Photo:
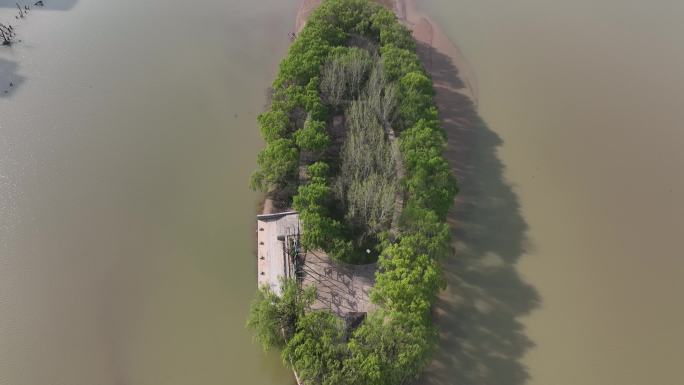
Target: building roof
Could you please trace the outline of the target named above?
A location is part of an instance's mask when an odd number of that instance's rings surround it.
[[[289,262],[284,249],[284,238],[290,235],[297,235],[299,232],[299,217],[297,212],[286,212],[285,213],[261,215],[257,216],[257,265],[258,283],[259,287],[266,285],[275,293],[280,296],[280,277],[289,277],[293,274],[291,265]]]

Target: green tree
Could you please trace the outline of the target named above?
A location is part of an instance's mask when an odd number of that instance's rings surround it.
[[[450,166],[442,154],[445,147],[445,136],[436,119],[434,111],[426,119],[422,118],[412,127],[402,132],[400,148],[404,158],[404,164],[407,174],[405,185],[410,194],[410,199],[413,203],[435,211],[440,218],[444,218],[452,205],[454,198],[458,192],[458,186]]]
[[[326,0],[319,7],[310,19],[320,23],[338,26],[341,30],[351,32],[364,34],[373,32],[369,30],[370,21],[373,15],[381,9],[380,5],[364,0]],[[342,40],[338,45],[343,42]]]
[[[308,166],[307,170],[309,177],[312,181],[326,183],[328,175],[330,171],[330,166],[326,163],[322,161],[318,161]]]
[[[343,237],[343,225],[338,221],[333,219],[316,209],[308,209],[310,210],[300,211],[300,217],[302,224],[302,230],[301,241],[305,249],[312,250],[322,249],[327,251],[334,244],[334,240]]]
[[[329,147],[331,143],[330,138],[326,131],[326,123],[323,121],[318,121],[310,119],[307,119],[302,129],[298,130],[295,134],[295,142],[302,150],[315,152],[319,152],[323,151]]]
[[[405,384],[411,380],[415,380],[429,362],[430,355],[436,338],[435,330],[421,319],[415,319],[411,313],[389,312],[380,311],[373,314],[369,318],[354,334],[348,345],[351,357],[345,362],[345,377],[351,380],[350,384],[359,385],[390,385]]]
[[[399,48],[415,51],[415,43],[409,30],[398,22],[396,16],[392,11],[380,7],[370,18],[373,30],[376,31],[382,46],[386,46],[391,44]]]
[[[308,211],[313,211],[321,213],[327,213],[327,203],[330,198],[330,189],[324,182],[316,180],[310,183],[303,185],[298,188],[298,194],[293,199],[293,206],[296,210],[301,212]]]
[[[320,81],[318,76],[317,76],[310,79],[309,83],[307,84],[301,97],[301,103],[304,107],[308,115],[308,118],[317,121],[326,121],[328,117],[328,108],[323,103],[319,91]]]
[[[443,259],[453,254],[453,250],[451,246],[451,235],[449,225],[442,220],[434,211],[416,205],[414,200],[410,200],[405,206],[403,210],[400,225],[403,235],[401,241],[406,244],[411,246],[416,252],[428,255],[434,259]]]
[[[403,239],[398,243],[390,246],[382,252],[378,263],[382,274],[377,275],[375,285],[371,294],[372,300],[390,310],[399,310],[413,313],[421,317],[427,317],[432,303],[438,290],[444,286],[444,282],[439,264],[427,254],[419,253],[413,245]]]
[[[325,100],[330,104],[334,106],[339,106],[351,99],[356,98],[359,94],[372,66],[373,62],[368,51],[358,48],[353,47],[334,50],[330,57],[322,68],[321,92]]]
[[[304,316],[305,312],[311,305],[316,297],[315,287],[300,290],[299,285],[294,279],[280,278],[280,295],[275,294],[268,286],[262,286],[258,291],[251,305],[247,324],[255,333],[255,337],[262,345],[265,351],[274,348],[282,348],[288,340],[292,338],[296,327],[297,320]]]
[[[251,184],[253,189],[266,192],[273,188],[281,187],[293,180],[296,175],[299,159],[299,153],[291,140],[285,139],[277,139],[270,143],[258,154],[257,163],[259,168],[252,176]]]
[[[449,209],[453,204],[454,197],[458,192],[458,186],[449,164],[444,158],[435,156],[426,162],[418,164],[410,175],[406,179],[405,184],[411,200],[415,201],[414,203],[433,210],[438,214],[440,218],[445,218]]]
[[[450,232],[445,217],[458,190],[451,168],[443,155],[447,137],[439,124],[432,82],[420,65],[411,32],[400,24],[392,12],[367,0],[326,0],[312,14],[280,66],[273,88],[271,111],[261,115],[259,121],[267,146],[258,156],[258,167],[251,184],[261,190],[291,191],[298,178],[299,155],[301,151],[321,152],[332,147],[326,128],[332,112],[344,114],[347,131],[339,157],[324,152],[332,163],[316,162],[308,166],[306,184],[300,186],[292,200],[302,223],[302,243],[305,249],[323,249],[335,259],[353,263],[365,262],[365,253],[358,255],[361,245],[380,252],[379,267],[371,297],[382,309],[368,318],[353,334],[348,344],[344,344],[340,321],[328,313],[311,312],[310,307],[316,293],[300,290],[295,281],[283,282],[280,297],[263,287],[251,308],[249,324],[264,347],[282,347],[285,361],[296,369],[308,385],[402,385],[414,380],[427,363],[437,335],[430,321],[430,310],[438,291],[445,286],[438,260],[452,255]],[[388,233],[387,226],[396,194],[403,194],[404,207],[397,232]],[[388,140],[393,128],[401,133],[398,146]],[[403,179],[399,182],[396,167],[403,163]]]
[[[433,100],[434,92],[431,81],[424,73],[417,71],[405,74],[399,81],[399,93],[401,102],[399,106],[399,114],[402,125],[402,128],[407,128],[413,125],[422,118],[429,117],[430,110],[435,108]]]
[[[322,384],[339,385],[332,381],[341,375],[343,360],[346,350],[343,338],[343,325],[337,317],[326,311],[314,311],[306,314],[298,320],[296,333],[283,349],[282,356],[285,363],[292,366],[296,371],[303,382],[307,384]]]
[[[288,133],[289,117],[283,110],[273,109],[269,111],[259,115],[257,119],[260,125],[260,129],[263,137],[268,143],[284,137]]]
[[[285,343],[280,316],[278,312],[278,307],[279,299],[266,285],[258,290],[251,306],[247,323],[247,326],[253,330],[255,334],[255,339],[261,343],[265,351],[275,348],[282,348]]]
[[[323,38],[309,31],[302,33],[290,48],[289,54],[281,63],[279,69],[279,74],[274,83],[274,88],[285,87],[291,85],[306,85],[312,77],[317,76],[323,63],[331,48],[330,42]]]

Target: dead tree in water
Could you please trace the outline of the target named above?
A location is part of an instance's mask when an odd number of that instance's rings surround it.
[[[19,16],[22,18],[24,18],[24,12],[22,8],[19,4],[20,3],[15,3],[19,11]]]
[[[12,40],[15,34],[14,33],[11,27],[12,26],[8,27],[1,23],[0,24],[0,36],[3,40],[2,45],[3,45],[7,46],[12,44]]]

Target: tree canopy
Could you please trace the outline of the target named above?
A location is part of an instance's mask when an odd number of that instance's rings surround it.
[[[304,317],[306,311],[311,305],[316,297],[316,292],[313,287],[302,291],[295,280],[282,278],[281,283],[281,294],[277,295],[267,286],[260,287],[251,305],[247,325],[255,331],[255,337],[262,345],[266,351],[272,348],[283,348],[287,342],[291,339],[295,332],[298,319]]]
[[[259,170],[253,174],[251,183],[253,188],[263,191],[268,191],[273,188],[282,187],[289,182],[297,170],[299,159],[299,152],[292,141],[288,139],[277,139],[265,145],[267,146],[258,154],[257,161],[259,166]]]
[[[375,284],[370,296],[380,309],[369,315],[355,331],[344,330],[341,321],[329,312],[310,309],[315,293],[301,290],[296,281],[284,282],[280,298],[265,287],[259,291],[251,309],[248,324],[255,332],[256,338],[267,348],[281,348],[284,362],[295,370],[307,385],[402,385],[417,377],[429,361],[436,339],[436,332],[431,322],[430,311],[438,293],[445,285],[439,261],[453,255],[449,226],[444,220],[459,190],[451,169],[443,154],[446,144],[446,136],[439,123],[432,81],[420,63],[410,31],[400,23],[392,12],[369,0],[325,0],[312,14],[281,64],[274,83],[271,108],[258,119],[267,146],[258,156],[258,168],[252,178],[252,186],[263,191],[293,186],[292,207],[299,212],[302,227],[301,242],[306,250],[322,249],[335,259],[349,263],[368,263],[366,248],[372,249],[378,261]],[[397,231],[388,232],[396,196],[404,203]],[[344,131],[342,135],[332,129],[341,120]],[[397,165],[402,165],[403,179],[397,171]],[[397,142],[390,143],[390,135],[398,137]]]

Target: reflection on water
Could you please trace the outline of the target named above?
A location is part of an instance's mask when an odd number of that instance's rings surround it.
[[[426,0],[421,5],[441,24],[465,53],[479,76],[479,118],[473,113],[460,114],[464,104],[454,98],[447,126],[450,142],[449,155],[461,179],[462,193],[452,214],[458,257],[446,264],[450,286],[437,307],[438,320],[442,328],[442,342],[434,364],[423,383],[512,385],[533,384],[585,385],[602,384],[684,384],[679,363],[684,347],[684,308],[675,305],[684,289],[684,261],[677,241],[684,226],[684,207],[676,199],[684,190],[684,154],[681,150],[684,92],[684,50],[678,40],[683,31],[684,2],[591,1],[551,2],[534,0],[477,2]]]
[[[298,1],[266,0],[135,1],[49,0],[45,9],[34,9],[26,19],[12,22],[22,43],[0,49],[0,94],[6,82],[14,82],[11,92],[0,97],[0,385],[27,385],[292,384],[291,376],[275,354],[265,357],[244,326],[248,305],[256,288],[253,231],[256,196],[247,189],[247,180],[261,144],[255,118],[262,109],[266,90],[286,49]],[[0,5],[0,23],[13,18],[14,8]]]

